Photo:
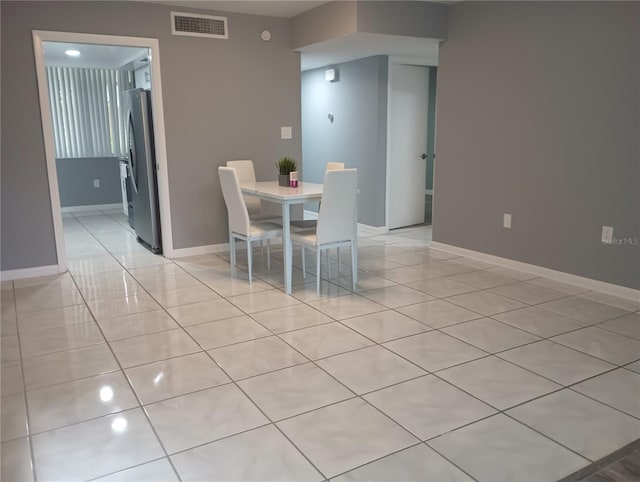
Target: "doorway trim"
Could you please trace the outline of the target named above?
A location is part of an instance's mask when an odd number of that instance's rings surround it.
[[[167,162],[167,158],[160,62],[159,43],[158,39],[148,38],[80,33],[34,30],[32,31],[41,116],[53,222],[59,273],[67,271],[67,264],[57,172],[55,158],[55,144],[44,57],[43,42],[49,41],[149,48],[151,52],[151,80],[152,84],[151,95],[154,125],[154,134],[157,170],[158,189],[163,249],[163,257],[173,258],[173,244]]]

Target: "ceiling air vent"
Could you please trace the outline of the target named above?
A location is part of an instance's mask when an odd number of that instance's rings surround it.
[[[190,13],[171,12],[172,34],[178,35],[215,38],[222,39],[228,39],[227,21],[226,17],[213,16]]]

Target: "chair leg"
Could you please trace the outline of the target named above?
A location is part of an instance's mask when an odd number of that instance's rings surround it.
[[[271,268],[269,267],[271,266],[270,261],[270,239],[267,239],[267,265],[269,272]],[[261,242],[262,244],[262,241]]]
[[[252,253],[251,242],[248,238],[246,242],[247,246],[247,258],[248,266],[249,284],[252,284]]]
[[[236,264],[236,256],[235,243],[235,239],[232,233],[230,231],[229,235],[229,239],[230,255],[231,266],[235,266]]]
[[[303,278],[306,278],[306,265],[305,254],[305,250],[304,246],[301,246],[301,252],[302,264]]]
[[[351,245],[352,263],[352,277],[353,289],[354,293],[356,291],[357,275],[357,252],[352,241]]]
[[[321,251],[319,247],[317,248],[316,257],[316,270],[317,278],[316,282],[317,288],[317,295],[319,298],[320,294],[320,289],[321,261],[320,263],[321,257]]]

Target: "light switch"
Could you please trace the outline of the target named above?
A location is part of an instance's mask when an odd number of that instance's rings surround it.
[[[285,126],[281,127],[281,139],[292,139],[292,128],[289,126]]]
[[[99,179],[95,179],[94,178],[93,183],[94,188],[100,188],[100,181]]]
[[[609,226],[602,226],[602,230],[601,241],[604,244],[612,244],[613,240],[613,236],[614,228]]]

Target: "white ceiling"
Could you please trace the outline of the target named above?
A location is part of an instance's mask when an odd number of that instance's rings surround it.
[[[148,55],[148,49],[144,48],[99,45],[91,44],[79,44],[59,42],[44,42],[44,49],[45,65],[50,66],[57,66],[91,68],[102,68],[117,69],[125,65],[133,62],[135,66],[128,65],[127,68],[138,68],[143,65],[139,60]],[[78,50],[82,54],[78,57],[69,57],[64,52],[70,49]]]

